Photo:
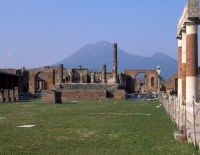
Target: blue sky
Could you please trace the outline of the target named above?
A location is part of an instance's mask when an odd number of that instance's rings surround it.
[[[112,43],[117,43],[119,48],[130,54],[145,56],[150,56],[157,52],[161,52],[174,58],[177,59],[177,40],[175,40],[177,24],[187,0],[0,0],[0,68],[20,68],[24,66],[27,68],[33,68],[53,64],[66,58],[75,52],[83,46],[87,44],[93,44],[100,41],[108,41]]]

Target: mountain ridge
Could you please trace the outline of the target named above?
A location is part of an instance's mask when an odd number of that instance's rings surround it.
[[[82,47],[74,53],[68,57],[54,64],[55,65],[63,64],[65,68],[75,68],[79,66],[81,64],[83,68],[94,69],[101,71],[103,63],[104,64],[105,64],[108,72],[112,70],[113,60],[113,44],[107,41],[101,41],[94,44],[88,44]],[[163,53],[159,52],[154,53],[153,55],[149,57],[145,57],[128,53],[124,51],[119,48],[117,48],[118,54],[118,71],[122,72],[125,70],[135,69],[140,70],[156,70],[157,66],[160,66],[162,71],[161,75],[165,80],[169,80],[172,73],[173,74],[177,74],[177,60]]]

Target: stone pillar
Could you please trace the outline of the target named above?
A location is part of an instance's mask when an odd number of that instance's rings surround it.
[[[198,26],[196,23],[192,22],[188,23],[186,23],[186,99],[188,103],[192,103],[193,101],[193,95],[195,99],[198,103],[198,39],[197,41]]]
[[[94,83],[95,79],[95,75],[93,71],[91,74],[91,83]]]
[[[114,52],[113,59],[113,83],[117,83],[117,45],[115,42],[113,47],[114,49],[113,54]]]
[[[42,81],[39,81],[39,89],[42,89]]]
[[[102,83],[106,83],[106,65],[103,65],[102,68]]]
[[[73,73],[71,73],[70,76],[70,83],[73,83]]]
[[[63,64],[60,64],[59,68],[59,72],[60,76],[59,75],[60,80],[59,78],[59,83],[62,84],[63,82]]]
[[[161,71],[160,66],[157,66],[157,70],[156,70],[158,74],[158,85],[157,92],[159,98],[160,92],[160,75]]]
[[[81,72],[80,74],[80,83],[84,83],[84,78]]]
[[[182,103],[182,37],[177,38],[178,40],[178,98],[181,103]]]

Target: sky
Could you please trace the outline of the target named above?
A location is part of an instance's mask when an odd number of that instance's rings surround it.
[[[177,24],[186,3],[186,0],[0,0],[0,68],[14,68],[18,69],[23,67],[28,68],[35,68],[54,64],[66,58],[87,44],[93,44],[102,41],[108,41],[112,43],[117,43],[119,48],[130,54],[145,56],[151,56],[156,52],[161,52],[177,60],[177,50],[178,52],[176,36]]]

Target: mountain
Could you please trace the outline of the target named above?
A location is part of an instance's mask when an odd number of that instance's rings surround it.
[[[83,68],[94,69],[100,71],[102,70],[102,65],[105,64],[108,72],[112,70],[113,62],[113,46],[114,45],[109,42],[105,41],[101,41],[94,44],[89,44],[84,46],[77,51],[75,53],[61,61],[54,64],[55,65],[63,64],[65,68],[77,68],[81,64]],[[152,70],[156,70],[157,66],[160,66],[162,71],[161,75],[165,80],[169,80],[171,76],[171,74],[177,74],[177,60],[174,59],[162,53],[155,53],[153,56],[149,57],[144,57],[127,53],[122,50],[118,48],[118,71],[122,71],[130,69],[141,69],[146,70],[150,69]]]

